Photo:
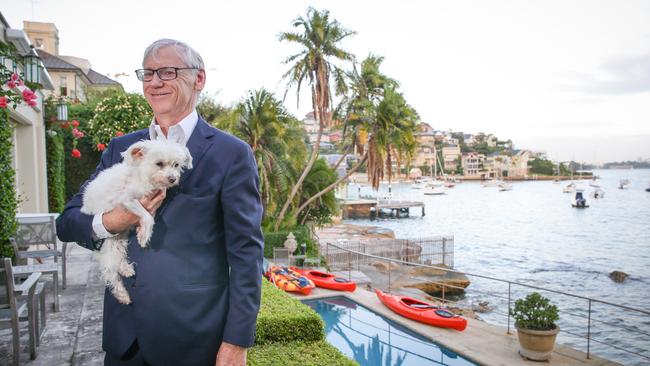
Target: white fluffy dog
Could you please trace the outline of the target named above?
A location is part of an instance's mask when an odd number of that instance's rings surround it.
[[[101,172],[85,189],[81,211],[92,215],[108,212],[120,204],[139,217],[139,224],[136,230],[138,242],[143,249],[151,239],[154,223],[154,219],[138,200],[143,197],[150,195],[157,190],[166,189],[178,184],[183,169],[192,169],[192,160],[189,150],[184,146],[172,142],[143,140],[132,145],[123,153],[124,161]],[[102,276],[114,296],[123,304],[129,304],[131,299],[119,275],[131,278],[135,273],[132,263],[127,262],[128,231],[106,239],[97,256],[102,270]]]

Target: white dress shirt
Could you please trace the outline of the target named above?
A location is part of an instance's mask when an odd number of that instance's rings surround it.
[[[150,140],[167,140],[176,142],[180,144],[186,145],[198,122],[198,114],[196,110],[193,110],[190,114],[183,118],[179,123],[175,124],[168,129],[167,135],[164,134],[160,126],[156,122],[154,117],[149,127]],[[109,232],[105,227],[102,220],[103,213],[94,215],[92,223],[93,231],[96,239],[103,239],[115,236],[116,235]]]

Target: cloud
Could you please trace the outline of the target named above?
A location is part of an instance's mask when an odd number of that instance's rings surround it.
[[[610,60],[602,64],[597,75],[581,73],[574,73],[570,75],[574,82],[557,86],[555,90],[601,95],[623,95],[650,92],[650,51],[644,54],[626,57],[621,57]]]

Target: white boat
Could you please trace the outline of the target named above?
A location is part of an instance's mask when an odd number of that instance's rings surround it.
[[[605,197],[605,191],[600,188],[598,188],[592,192],[590,196],[595,199],[601,199]]]
[[[576,186],[574,182],[570,182],[569,184],[564,187],[563,188],[563,193],[571,193],[575,191],[575,188]]]
[[[442,195],[446,194],[446,187],[441,183],[443,182],[435,181],[434,182],[428,183],[422,191],[424,195]]]
[[[483,187],[497,187],[501,182],[501,181],[494,179],[490,180],[483,181],[482,183],[481,183]]]
[[[619,189],[628,189],[630,184],[630,183],[629,179],[621,179],[619,182]]]
[[[506,182],[502,182],[498,184],[499,191],[508,191],[512,190],[513,187],[512,184]]]

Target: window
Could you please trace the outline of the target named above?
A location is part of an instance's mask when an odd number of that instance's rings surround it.
[[[61,76],[60,79],[59,87],[60,89],[60,95],[62,96],[66,96],[68,95],[67,84],[67,80],[66,76]]]

